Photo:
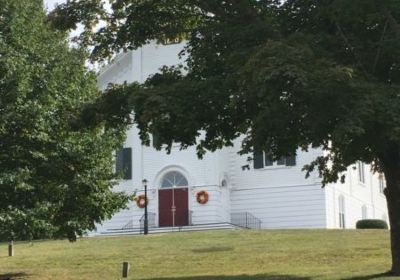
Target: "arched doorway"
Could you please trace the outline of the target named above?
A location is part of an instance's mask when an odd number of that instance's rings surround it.
[[[185,176],[181,173],[177,171],[171,171],[162,176],[159,192],[159,227],[182,226],[189,225],[189,216],[188,193],[188,181]]]

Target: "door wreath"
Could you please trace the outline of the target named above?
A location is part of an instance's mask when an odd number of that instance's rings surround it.
[[[145,208],[146,205],[148,205],[149,200],[147,196],[147,200],[144,194],[141,195],[139,195],[135,198],[137,206],[140,208]]]
[[[207,191],[199,191],[196,195],[196,199],[198,203],[203,205],[207,203],[209,199],[209,195]]]

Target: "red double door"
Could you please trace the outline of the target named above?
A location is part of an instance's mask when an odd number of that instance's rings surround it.
[[[159,189],[159,226],[162,227],[181,226],[185,226],[189,225],[188,195],[188,188],[177,188],[173,189]]]

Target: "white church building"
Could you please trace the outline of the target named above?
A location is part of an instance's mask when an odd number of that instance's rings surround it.
[[[387,220],[387,213],[385,197],[383,191],[385,184],[383,177],[371,172],[371,167],[360,162],[348,168],[345,183],[331,184],[322,189],[321,180],[316,174],[307,179],[301,168],[325,151],[315,149],[306,153],[299,151],[295,157],[284,158],[277,162],[269,162],[263,154],[254,155],[254,162],[248,162],[248,156],[239,156],[240,138],[234,147],[228,147],[213,153],[209,153],[201,160],[197,158],[195,148],[191,148],[181,151],[178,145],[172,149],[171,154],[141,145],[136,126],[129,130],[123,150],[117,152],[117,169],[124,169],[124,180],[116,187],[116,191],[124,191],[130,194],[136,192],[139,197],[144,194],[142,180],[147,179],[149,223],[151,228],[192,227],[204,225],[232,225],[270,229],[310,228],[354,228],[357,220],[369,218]],[[157,72],[162,65],[172,66],[179,62],[178,54],[183,47],[183,43],[166,45],[150,44],[140,49],[122,54],[100,72],[98,80],[99,89],[105,89],[109,83],[144,82],[148,76]],[[139,229],[144,213],[144,199],[129,202],[129,208],[120,212],[111,219],[98,226],[97,234],[128,232]]]

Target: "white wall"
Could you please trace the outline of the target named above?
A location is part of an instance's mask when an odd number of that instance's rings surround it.
[[[247,156],[238,157],[237,152],[241,143],[237,140],[236,149],[231,149],[231,154],[229,175],[232,180],[233,189],[231,195],[231,212],[250,212],[262,221],[262,228],[326,228],[325,190],[321,188],[320,179],[314,174],[308,179],[305,178],[305,172],[302,171],[303,166],[309,163],[323,152],[315,149],[308,152],[298,151],[296,167],[279,166],[267,167],[260,169],[254,169],[251,163],[247,162]],[[250,164],[250,170],[242,170],[242,166]]]
[[[141,182],[145,177],[148,181],[149,194],[149,212],[153,212],[157,214],[157,223],[158,221],[158,190],[160,186],[163,175],[170,171],[178,171],[185,175],[189,183],[189,210],[193,211],[193,215],[192,220],[194,224],[224,222],[228,221],[225,212],[227,208],[224,206],[226,202],[226,188],[221,188],[220,184],[221,180],[221,173],[218,166],[219,158],[218,153],[207,153],[203,160],[197,159],[195,148],[191,148],[182,151],[177,147],[173,148],[171,154],[167,155],[165,151],[157,151],[151,147],[143,147],[138,136],[137,128],[132,128],[129,133],[124,147],[131,147],[133,162],[132,168],[133,172],[132,180],[124,180],[116,187],[116,191],[124,191],[129,194],[137,191],[139,195],[143,193]],[[138,226],[140,217],[143,215],[143,209],[138,208],[135,204],[131,204],[130,210],[119,213],[110,221],[105,224],[105,228],[121,228],[127,221],[133,219],[134,226]],[[196,193],[201,190],[205,190],[209,192],[209,202],[205,205],[198,204],[196,200]]]
[[[359,180],[357,165],[351,165],[346,172],[346,180],[344,184],[341,183],[331,184],[326,187],[327,213],[327,218],[328,228],[339,228],[338,208],[339,202],[339,196],[343,195],[345,199],[345,216],[346,228],[355,228],[356,222],[362,219],[362,207],[364,204],[367,208],[367,218],[372,219],[382,219],[387,217],[387,208],[384,194],[380,192],[379,185],[378,174],[373,174],[369,165],[365,165],[365,183],[361,183]]]
[[[105,90],[110,83],[115,84],[122,84],[125,82],[131,83],[132,82],[137,81],[133,75],[133,70],[132,59],[133,55],[132,51],[127,53],[123,53],[117,56],[113,63],[103,68],[100,73],[98,79],[97,85],[100,90]]]
[[[179,59],[179,54],[186,44],[181,42],[180,44],[168,45],[163,45],[149,44],[137,50],[119,54],[112,62],[101,70],[98,79],[98,85],[101,90],[105,89],[109,83],[120,84],[126,82],[130,83],[135,82],[143,83],[149,76],[159,72],[159,69],[163,66],[173,66],[182,62]]]

